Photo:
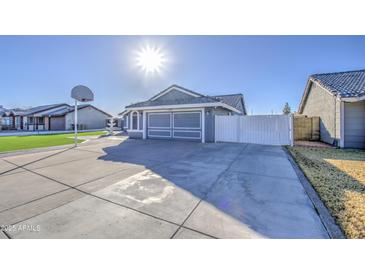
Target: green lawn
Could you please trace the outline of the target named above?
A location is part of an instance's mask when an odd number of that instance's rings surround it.
[[[74,138],[69,138],[74,136],[72,132],[68,134],[56,134],[42,135],[20,136],[8,136],[0,137],[0,152],[5,152],[28,149],[54,146],[65,145],[74,143]],[[106,131],[97,131],[93,132],[84,132],[77,134],[80,136],[95,136],[102,135],[106,134]],[[79,143],[84,140],[78,140]]]
[[[292,155],[329,210],[348,238],[365,238],[365,150],[353,150],[347,149],[325,148],[295,147],[287,147]]]

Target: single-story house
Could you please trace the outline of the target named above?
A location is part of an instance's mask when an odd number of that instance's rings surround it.
[[[74,107],[64,103],[58,104],[39,106],[26,109],[8,109],[1,112],[2,120],[1,118],[2,129],[25,130],[71,130],[74,126]],[[106,127],[108,119],[112,117],[111,115],[89,104],[78,105],[78,124],[80,129],[101,129]]]
[[[211,96],[207,96],[177,85],[172,85],[146,101],[133,104],[126,106],[124,111],[120,114],[124,119],[124,127],[131,138],[181,140],[185,140],[205,142],[214,142],[214,128],[216,115],[246,115],[246,109],[243,96],[242,94],[231,94]]]
[[[322,141],[333,145],[345,148],[365,148],[365,70],[359,70],[357,71],[351,71],[331,73],[316,74],[309,77],[306,87],[299,106],[298,113],[309,116],[316,116],[320,117],[320,137]]]

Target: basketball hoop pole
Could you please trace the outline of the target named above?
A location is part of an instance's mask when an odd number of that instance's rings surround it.
[[[75,100],[75,104],[74,119],[74,132],[75,134],[74,139],[75,143],[75,147],[77,147],[78,144],[77,139],[78,135],[77,137],[78,132],[77,128],[78,122],[78,117],[77,113],[78,111],[77,100]]]
[[[94,100],[94,96],[91,90],[87,87],[82,85],[79,85],[74,87],[71,91],[71,98],[75,99],[74,116],[74,135],[75,147],[79,146],[78,145],[77,139],[78,131],[78,101],[83,102],[89,102]]]

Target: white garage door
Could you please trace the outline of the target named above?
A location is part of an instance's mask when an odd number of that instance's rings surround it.
[[[170,112],[150,113],[148,114],[147,133],[147,137],[151,139],[169,139],[184,140],[201,141],[202,128],[201,113],[200,111],[190,112]]]

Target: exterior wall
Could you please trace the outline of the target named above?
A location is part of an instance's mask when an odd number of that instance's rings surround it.
[[[344,146],[347,148],[360,148],[365,149],[365,100],[362,101],[349,103],[344,103]]]
[[[83,108],[79,110],[78,111],[78,124],[80,125],[84,125],[86,130],[87,129],[104,129],[106,126],[106,122],[110,117],[107,115],[89,106],[90,107]],[[66,114],[66,130],[68,130],[72,129],[72,124],[74,124],[74,112],[71,112]]]
[[[143,137],[143,133],[141,132],[129,131],[128,134],[129,137],[133,139],[142,139]]]
[[[309,92],[306,103],[305,103],[302,114],[309,116],[316,116],[320,117],[320,137],[321,141],[331,144],[339,144],[340,134],[340,102],[333,96],[327,91],[315,83],[312,83]]]
[[[205,108],[205,113],[206,111],[205,118],[205,141],[208,142],[215,142],[215,116],[218,115],[232,115],[232,112],[223,108]]]
[[[175,89],[173,89],[164,95],[160,97],[155,100],[156,102],[159,101],[168,101],[179,100],[188,99],[192,97],[191,95],[185,93]]]
[[[45,130],[49,130],[49,119],[51,118],[47,117],[44,117],[45,129]]]
[[[29,119],[25,116],[23,116],[23,130],[24,130],[28,129],[26,127],[27,123],[27,119]]]
[[[127,130],[131,127],[129,127],[130,125],[130,117],[128,113],[126,116],[125,114],[123,118],[124,120],[124,129]]]
[[[143,128],[143,113],[141,110],[139,113],[139,130],[142,130]]]

